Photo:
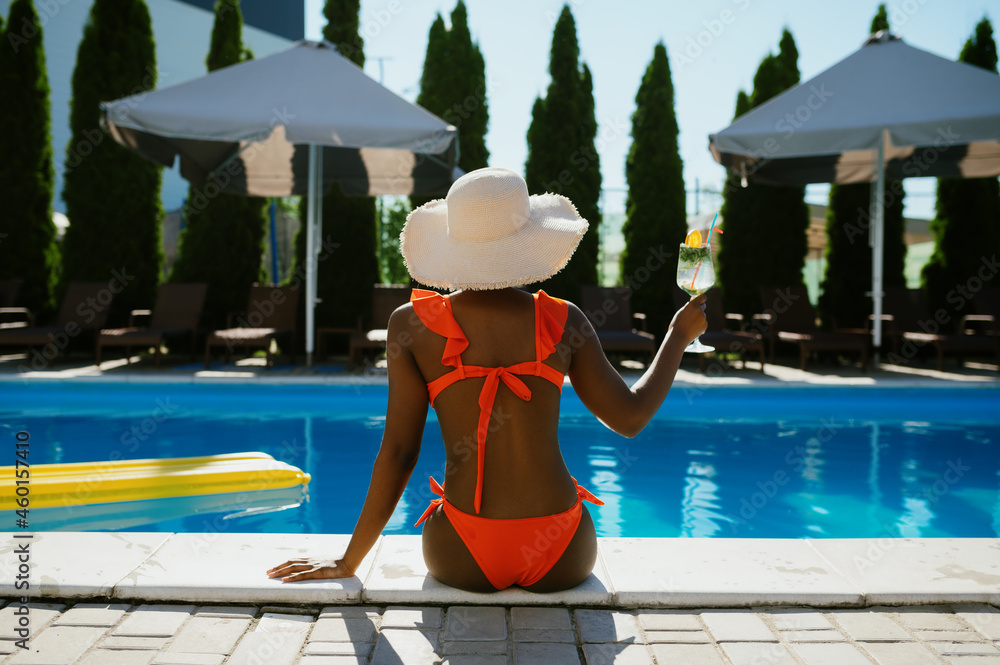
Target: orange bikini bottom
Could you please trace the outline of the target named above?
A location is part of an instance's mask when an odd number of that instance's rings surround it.
[[[445,499],[443,487],[431,477],[430,482],[431,491],[442,498],[433,499],[427,509],[415,525],[419,525],[441,506],[452,525],[492,585],[499,590],[515,585],[525,587],[534,584],[544,577],[559,560],[575,534],[582,515],[582,501],[586,500],[597,505],[604,504],[585,488],[576,485],[578,498],[572,508],[557,514],[538,517],[507,519],[486,518],[460,511]]]

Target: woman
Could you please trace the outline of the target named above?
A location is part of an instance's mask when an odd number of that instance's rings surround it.
[[[507,169],[487,168],[468,173],[453,184],[445,200],[432,201],[412,212],[401,236],[401,247],[410,275],[421,284],[457,291],[448,296],[415,289],[410,304],[395,311],[388,325],[389,392],[385,429],[366,500],[347,550],[340,559],[293,559],[267,571],[285,582],[351,576],[380,535],[406,485],[418,457],[429,402],[436,409],[446,449],[445,490],[431,478],[432,491],[439,494],[422,517],[424,558],[430,573],[444,583],[469,591],[492,592],[515,584],[540,593],[575,587],[590,575],[597,557],[594,524],[582,501],[600,502],[574,481],[561,456],[557,435],[562,378],[568,375],[580,400],[609,428],[631,438],[644,428],[666,397],[687,344],[706,330],[702,296],[692,300],[674,315],[664,341],[648,371],[630,388],[609,363],[586,316],[574,305],[539,292],[532,294],[513,287],[544,281],[566,265],[588,226],[567,198],[552,194],[529,197],[523,178]]]

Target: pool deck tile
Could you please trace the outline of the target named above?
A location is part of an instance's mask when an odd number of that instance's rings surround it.
[[[201,606],[192,614],[183,606],[184,622],[162,637],[124,637],[115,635],[115,626],[64,626],[36,606],[40,623],[30,625],[27,650],[14,648],[11,640],[0,654],[1,665],[143,665],[251,665],[262,662],[271,665],[401,665],[494,665],[524,663],[572,663],[630,665],[681,663],[688,665],[859,665],[876,662],[882,665],[969,665],[996,662],[1000,655],[999,645],[965,627],[958,642],[952,630],[910,630],[900,616],[912,612],[920,625],[960,626],[970,614],[992,613],[994,607],[968,604],[851,609],[799,607],[800,612],[824,617],[837,629],[779,631],[778,625],[820,625],[816,620],[788,622],[784,606],[743,609],[701,608],[657,615],[644,609],[470,606],[340,606],[358,618],[329,617],[312,622],[322,606],[256,604],[240,606]],[[543,615],[559,626],[568,617],[574,629],[510,629],[517,613],[521,624],[531,615]],[[72,602],[56,611],[68,620],[91,619],[97,603]],[[365,622],[364,631],[319,631],[321,622]],[[676,617],[692,617],[703,630],[648,630],[647,625],[693,627],[690,621],[672,621]],[[131,606],[115,625],[124,626],[145,606]],[[551,639],[520,639],[524,633],[538,633]]]
[[[513,588],[494,593],[483,594],[467,592],[447,586],[430,576],[423,559],[420,535],[382,536],[382,545],[364,585],[363,597],[366,602],[377,604],[396,603],[501,605],[609,605],[614,601],[609,579],[599,558],[592,575],[577,587],[566,591],[547,594],[537,594]]]
[[[96,532],[42,532],[33,534],[15,533],[4,534],[0,546],[0,559],[10,562],[16,560],[18,548],[27,544],[31,566],[35,572],[31,584],[33,594],[51,598],[108,597],[119,582],[145,561],[171,537],[171,533],[133,532],[104,533]],[[21,592],[15,590],[15,573],[11,571],[0,579],[0,596],[18,596]],[[30,539],[17,536],[32,535]]]
[[[290,559],[344,551],[349,541],[349,535],[300,534],[290,537],[283,534],[219,533],[179,533],[173,535],[159,550],[118,583],[113,592],[116,598],[166,601],[256,603],[358,603],[361,598],[362,580],[366,577],[379,550],[379,542],[362,562],[356,577],[334,580],[310,580],[294,583],[282,583],[280,579],[266,577],[266,570]]]
[[[981,604],[971,604],[959,603],[954,606],[955,614],[960,617],[981,635],[989,639],[1000,641],[1000,609]]]
[[[885,539],[842,539],[812,540],[808,543],[846,579],[859,588],[864,589],[868,604],[926,604],[940,602],[1000,603],[1000,539],[963,538]]]
[[[599,547],[615,592],[615,604],[624,607],[729,607],[784,604],[833,606],[863,604],[863,595],[859,587],[846,580],[812,549],[808,541],[791,539],[729,539],[687,538],[665,539],[641,538],[601,538]]]

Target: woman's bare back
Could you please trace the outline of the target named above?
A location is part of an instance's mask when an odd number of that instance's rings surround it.
[[[576,500],[576,488],[561,455],[557,433],[561,390],[549,381],[540,377],[519,375],[532,396],[524,401],[501,383],[490,417],[486,449],[481,516],[504,519],[550,515],[569,508]],[[534,298],[521,290],[507,289],[498,291],[464,291],[450,296],[453,315],[470,343],[461,356],[465,366],[505,367],[536,359]],[[434,402],[446,449],[445,487],[449,501],[461,510],[472,513],[477,473],[477,427],[480,416],[479,396],[486,378],[468,378],[447,387]],[[453,370],[440,362],[447,340],[424,327],[416,316],[412,317],[413,357],[427,383]],[[544,362],[564,374],[569,368],[571,352],[562,343]]]

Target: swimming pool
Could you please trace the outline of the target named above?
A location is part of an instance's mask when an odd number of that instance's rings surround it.
[[[566,464],[579,481],[606,502],[603,507],[589,506],[601,536],[660,537],[1000,537],[1000,388],[738,387],[676,387],[652,423],[635,439],[624,439],[598,424],[567,385],[564,391],[560,436]],[[308,501],[295,508],[271,512],[201,513],[124,527],[110,520],[103,528],[111,530],[351,533],[361,507],[381,435],[387,390],[384,385],[278,385],[197,383],[0,382],[0,439],[12,466],[16,431],[31,433],[31,464],[186,456],[261,451],[311,473]],[[427,476],[442,480],[443,446],[433,410],[429,413],[420,460],[385,533],[418,533],[412,526],[430,498]]]

